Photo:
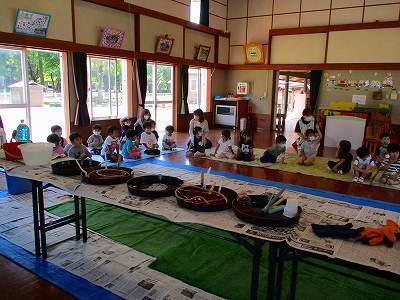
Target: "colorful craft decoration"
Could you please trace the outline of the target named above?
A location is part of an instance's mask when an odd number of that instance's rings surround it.
[[[264,53],[264,48],[262,44],[258,43],[251,43],[244,46],[245,56],[245,63],[248,64],[262,64],[265,62]]]
[[[29,35],[41,37],[46,37],[51,18],[51,15],[22,9],[18,9],[17,12],[16,21],[14,27],[14,33]]]
[[[101,30],[101,36],[99,46],[104,47],[118,49],[120,49],[122,46],[126,32],[124,30],[109,28],[110,27],[106,27]]]

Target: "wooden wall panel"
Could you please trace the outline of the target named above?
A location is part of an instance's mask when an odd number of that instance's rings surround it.
[[[214,60],[215,45],[214,44],[214,36],[212,35],[196,31],[190,29],[186,29],[185,32],[185,58],[188,59],[195,59],[199,45],[202,45],[211,47],[210,53],[208,58],[208,62],[212,63]]]
[[[190,0],[181,0],[177,1],[173,0],[125,0],[125,2],[160,12],[171,15],[186,20],[190,20]]]
[[[93,45],[98,45],[100,38],[100,32],[103,27],[108,27],[125,30],[126,32],[123,44],[122,49],[134,51],[134,15],[129,13],[93,4],[79,0],[75,0],[76,36],[77,43]]]
[[[356,30],[348,31],[340,31],[330,32],[329,37],[327,60],[328,63],[400,63],[400,28],[387,28],[383,29]]]
[[[219,37],[219,44],[218,59],[218,63],[223,64],[228,64],[229,62],[229,39],[224,37]]]
[[[288,35],[278,36],[273,37],[271,45],[271,64],[301,64],[306,63],[315,64],[324,62],[326,41],[326,33],[318,33],[316,34]]]
[[[154,53],[157,39],[158,36],[167,34],[175,39],[172,51],[171,56],[179,57],[183,57],[184,42],[183,39],[183,26],[149,17],[145,16],[141,16],[140,21],[140,43],[142,52]]]
[[[18,8],[30,10],[49,14],[52,16],[47,37],[53,39],[68,41],[73,41],[72,26],[71,0],[58,0],[44,1],[22,0],[1,0],[0,17],[0,32],[13,32],[16,16],[16,12]]]

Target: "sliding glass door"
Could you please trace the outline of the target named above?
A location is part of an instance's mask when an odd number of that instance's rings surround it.
[[[145,106],[152,113],[152,119],[156,121],[158,131],[163,132],[166,126],[173,124],[173,66],[160,64],[148,63],[147,66],[147,90]]]
[[[10,140],[12,133],[17,127],[21,120],[30,125],[28,109],[27,85],[26,84],[26,69],[25,56],[26,52],[19,50],[4,48],[0,48],[0,113],[7,136],[7,139]]]
[[[63,63],[63,54],[59,52],[38,50],[21,48],[0,48],[0,114],[2,118],[8,140],[10,140],[12,133],[20,123],[22,119],[30,127],[32,141],[37,142],[46,141],[52,125],[60,125],[64,130],[64,136],[66,132],[66,116],[68,111],[65,99],[64,88]]]

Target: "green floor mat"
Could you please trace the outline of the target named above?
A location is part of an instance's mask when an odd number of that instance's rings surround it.
[[[92,230],[106,236],[111,239],[158,258],[150,267],[221,297],[232,299],[249,299],[252,257],[243,246],[190,231],[177,226],[143,216],[118,208],[92,200],[87,200],[88,227]],[[398,299],[400,295],[395,293],[313,267],[300,263],[298,281],[297,299],[347,299],[351,300],[364,299]],[[261,300],[266,298],[268,243],[263,249],[259,296]],[[73,213],[73,202],[68,202],[47,209],[52,213],[63,216]],[[391,283],[354,271],[350,272],[355,275],[388,285]],[[227,233],[199,225],[194,225],[208,231],[226,236],[231,236]],[[287,291],[287,285],[289,281],[289,263],[284,274],[284,291]],[[331,264],[325,263],[331,267],[349,272],[349,270]],[[396,286],[400,288],[400,283]]]

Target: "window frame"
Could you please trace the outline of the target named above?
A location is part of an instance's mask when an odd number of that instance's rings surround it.
[[[121,93],[123,97],[123,106],[126,106],[126,111],[129,115],[129,100],[128,67],[129,61],[126,59],[122,59],[114,57],[105,57],[94,55],[88,55],[87,59],[88,95],[88,100],[87,104],[90,118],[91,121],[95,121],[108,120],[118,119],[123,116],[120,113],[120,105],[118,105],[118,97],[120,93],[117,87],[118,86],[117,79],[117,67],[118,61],[120,61],[122,70],[121,81],[122,85],[122,89]],[[92,59],[99,59],[107,61],[108,82],[109,110],[109,116],[100,116],[98,117],[93,115],[93,101],[92,92],[93,92],[91,84],[92,82],[92,67],[91,63]],[[112,92],[111,77],[111,61],[115,61],[115,72],[114,77],[115,87],[116,87],[114,92]],[[115,93],[116,99],[116,115],[111,114],[113,112],[112,95]]]
[[[201,103],[201,98],[204,96],[205,98],[205,103],[203,108],[199,104],[196,109],[200,108],[201,109],[205,112],[211,112],[211,78],[211,73],[209,68],[200,67],[194,66],[190,66],[189,69],[189,73],[192,68],[192,70],[196,70],[197,84],[197,104]],[[202,88],[202,84],[204,80],[205,88],[204,94],[203,96]],[[195,91],[191,89],[191,85],[189,81],[189,91],[195,92]],[[204,79],[202,75],[203,69],[205,74]],[[189,113],[193,113],[194,112],[190,110],[190,106],[189,109]]]

